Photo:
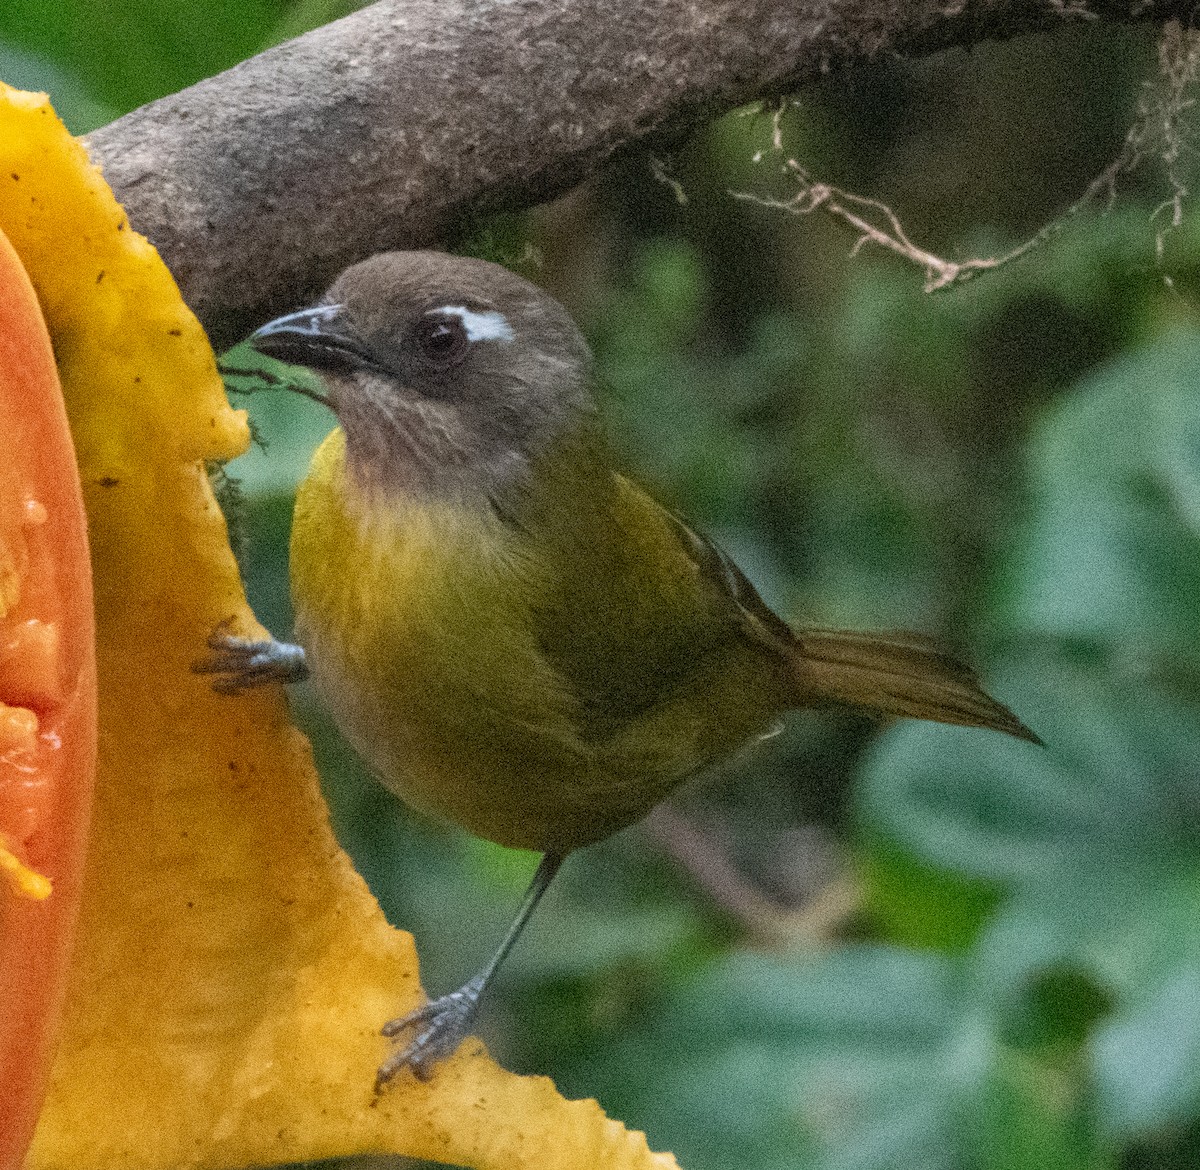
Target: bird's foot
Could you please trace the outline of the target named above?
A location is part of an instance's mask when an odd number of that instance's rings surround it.
[[[273,682],[292,683],[303,681],[309,675],[302,646],[269,639],[253,640],[232,635],[229,622],[221,622],[205,642],[212,654],[193,663],[192,670],[196,673],[217,675],[212,684],[213,690],[223,694],[236,695],[248,689]]]
[[[459,989],[433,1000],[404,1016],[390,1021],[381,1028],[382,1035],[393,1038],[405,1032],[409,1034],[407,1043],[393,1052],[379,1068],[376,1078],[376,1092],[380,1091],[402,1068],[409,1067],[419,1080],[429,1081],[437,1064],[452,1054],[470,1033],[485,983],[484,976],[477,976]]]

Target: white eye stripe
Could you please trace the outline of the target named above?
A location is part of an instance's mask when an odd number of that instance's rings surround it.
[[[469,341],[497,341],[508,342],[514,340],[515,334],[505,316],[498,311],[475,312],[459,305],[447,305],[433,311],[435,312],[459,317],[464,326]]]

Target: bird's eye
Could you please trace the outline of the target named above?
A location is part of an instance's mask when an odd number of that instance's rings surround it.
[[[470,343],[464,323],[460,318],[447,314],[429,314],[418,323],[416,331],[416,341],[422,355],[431,363],[440,367],[447,367],[456,363],[464,356]]]

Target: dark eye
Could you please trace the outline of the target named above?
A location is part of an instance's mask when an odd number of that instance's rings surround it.
[[[416,343],[422,355],[432,364],[444,367],[454,364],[464,356],[470,343],[464,324],[460,318],[446,314],[431,314],[421,319],[416,328]]]

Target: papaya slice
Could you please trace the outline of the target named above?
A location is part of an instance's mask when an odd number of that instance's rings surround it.
[[[606,1117],[596,1101],[566,1101],[547,1078],[508,1074],[475,1042],[466,1042],[426,1085],[406,1073],[377,1098],[373,1074],[389,1048],[378,1032],[383,1021],[421,1002],[417,958],[411,935],[391,927],[332,835],[307,744],[289,720],[277,687],[231,700],[189,669],[215,625],[229,619],[237,633],[256,634],[205,465],[233,458],[249,445],[247,421],[227,403],[211,348],[157,253],[131,226],[102,177],[41,96],[0,87],[0,218],[36,288],[58,360],[90,525],[95,594],[101,733],[96,789],[78,933],[50,1087],[26,1163],[27,1170],[216,1170],[364,1153],[400,1153],[486,1170],[671,1170],[676,1160],[649,1150],[645,1136]],[[8,458],[5,432],[0,432],[0,465]]]
[[[31,1137],[44,1092],[56,1032],[79,901],[96,760],[97,710],[92,584],[81,489],[51,343],[33,287],[11,243],[0,232],[0,1168],[18,1167]]]

